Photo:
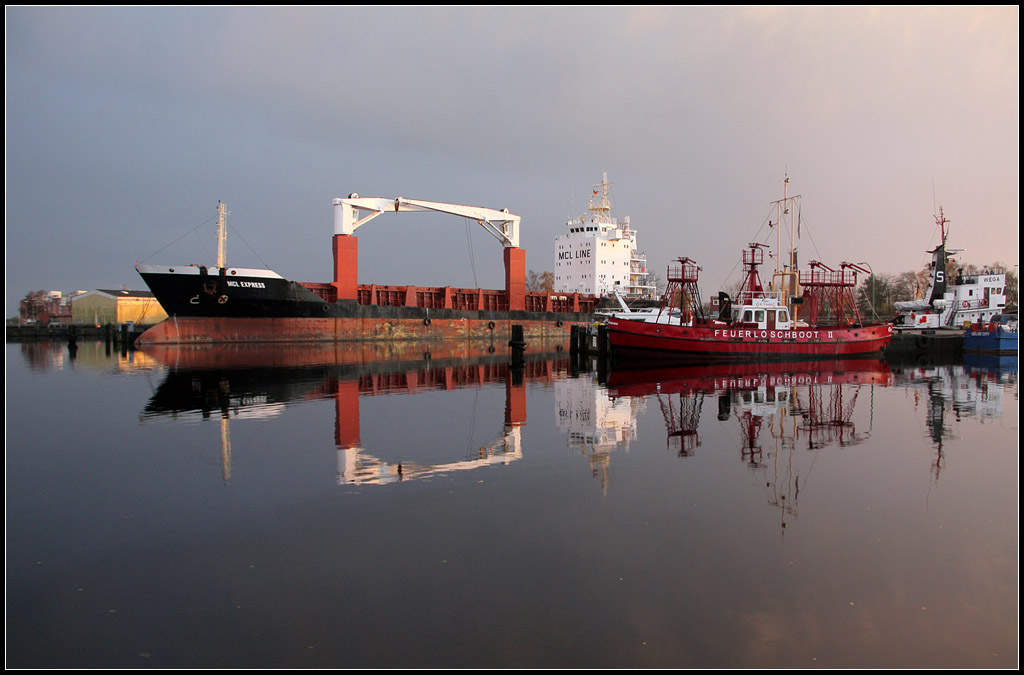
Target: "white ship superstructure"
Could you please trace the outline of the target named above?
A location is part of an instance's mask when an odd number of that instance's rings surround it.
[[[567,436],[568,446],[589,454],[604,454],[619,450],[628,452],[631,442],[636,439],[637,423],[635,418],[646,410],[646,401],[641,397],[624,397],[612,400],[608,395],[607,389],[591,378],[579,377],[555,381],[556,417],[556,427]]]
[[[610,184],[604,172],[602,182],[594,186],[587,213],[566,222],[567,232],[555,239],[554,288],[556,293],[579,293],[598,296],[609,296],[616,291],[624,298],[655,298],[656,288],[651,284],[645,254],[638,251],[636,233],[631,227],[628,215],[621,220],[612,215],[609,198]]]

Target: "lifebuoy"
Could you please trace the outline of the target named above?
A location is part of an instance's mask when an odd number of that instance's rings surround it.
[[[988,305],[988,300],[987,298],[983,298],[980,302],[981,306],[985,307],[986,306]]]
[[[965,300],[965,301],[962,302],[962,307],[964,308],[968,308],[969,306],[969,302]]]

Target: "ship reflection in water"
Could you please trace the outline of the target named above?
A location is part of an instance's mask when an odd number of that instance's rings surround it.
[[[932,469],[934,478],[938,480],[945,465],[945,443],[958,439],[954,423],[969,418],[991,420],[1003,417],[1004,396],[1007,388],[1017,386],[1017,357],[964,354],[964,362],[956,364],[917,364],[895,367],[895,385],[913,392],[915,409],[923,409],[926,427],[935,451]]]
[[[568,415],[572,420],[592,420],[592,429],[575,428],[570,437],[576,439],[617,437],[619,448],[628,449],[628,440],[636,435],[635,413],[653,406],[664,420],[667,450],[681,458],[693,457],[701,445],[701,416],[714,413],[717,424],[733,424],[739,431],[736,450],[741,461],[754,471],[771,472],[764,483],[772,493],[768,502],[790,514],[795,510],[800,485],[799,446],[812,451],[834,445],[841,447],[857,444],[870,434],[870,429],[858,428],[854,413],[863,394],[867,393],[867,425],[871,425],[871,389],[876,386],[887,387],[893,383],[889,367],[881,360],[855,359],[851,360],[693,365],[653,369],[613,370],[608,376],[607,385],[581,399],[594,401],[591,412]],[[602,482],[608,481],[611,444],[593,441],[589,446],[592,464],[601,467]],[[584,391],[588,388],[560,382],[569,389]],[[578,402],[572,407],[578,410],[586,407]]]
[[[734,417],[740,424],[746,439],[742,454],[749,463],[758,463],[764,453],[759,439],[763,427],[768,426],[774,436],[794,443],[802,435],[811,449],[832,444],[846,445],[858,442],[858,435],[851,419],[862,385],[890,386],[892,378],[888,367],[882,360],[819,361],[677,367],[652,371],[622,371],[612,373],[609,382],[609,396],[653,396],[657,401],[667,424],[669,446],[677,448],[679,456],[690,456],[699,445],[698,425],[706,397],[717,398],[717,414],[720,422]]]
[[[797,451],[856,446],[871,437],[875,411],[874,388],[902,387],[913,393],[914,408],[923,408],[925,423],[936,451],[932,469],[936,480],[944,464],[943,443],[956,435],[949,417],[1000,417],[1004,386],[1016,383],[1016,360],[995,362],[976,360],[955,364],[894,366],[878,359],[694,365],[651,369],[614,369],[599,380],[595,372],[580,372],[573,360],[556,345],[535,345],[522,367],[511,366],[507,354],[498,354],[493,344],[453,343],[425,351],[408,347],[401,353],[380,345],[149,347],[141,351],[146,369],[162,363],[168,371],[143,411],[142,419],[198,417],[219,420],[224,481],[231,480],[231,421],[276,417],[291,404],[316,400],[333,400],[338,484],[379,485],[509,464],[524,458],[522,428],[527,422],[527,386],[534,382],[553,387],[555,394],[555,425],[575,454],[585,457],[595,478],[607,493],[613,453],[626,452],[637,438],[637,420],[653,410],[664,419],[667,451],[681,458],[692,457],[701,446],[701,416],[709,415],[738,429],[737,457],[752,470],[772,470],[764,484],[775,492],[770,502],[793,513],[801,481]],[[488,386],[505,387],[504,421],[489,440],[454,460],[432,463],[392,457],[395,448],[364,446],[360,425],[360,400],[367,397],[445,392]]]
[[[552,343],[550,351],[531,354],[520,367],[512,367],[506,354],[499,355],[490,343],[453,342],[433,345],[433,351],[409,348],[403,353],[387,353],[384,361],[375,345],[278,346],[152,347],[142,350],[157,360],[174,365],[145,408],[142,419],[193,414],[220,419],[224,478],[230,480],[231,464],[230,420],[235,419],[269,417],[282,413],[287,403],[332,398],[335,405],[335,444],[337,448],[337,480],[339,484],[382,484],[473,470],[497,464],[506,465],[523,457],[521,427],[526,421],[526,383],[565,377],[569,362]],[[429,464],[388,458],[388,448],[363,448],[360,426],[360,398],[445,391],[504,384],[506,397],[503,426],[491,441],[474,449],[459,460]]]
[[[8,661],[13,667],[378,667],[689,667],[1013,667],[1018,646],[1017,362],[897,363],[873,360],[676,367],[651,370],[593,368],[553,344],[529,343],[523,365],[511,366],[507,344],[446,343],[153,347],[123,354],[92,344],[8,344]]]

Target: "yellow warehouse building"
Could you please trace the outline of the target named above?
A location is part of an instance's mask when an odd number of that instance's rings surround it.
[[[72,321],[77,324],[98,325],[133,323],[141,325],[150,325],[158,323],[168,316],[151,292],[147,291],[95,289],[74,296],[72,300]]]

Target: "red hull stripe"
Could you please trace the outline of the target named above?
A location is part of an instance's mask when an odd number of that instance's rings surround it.
[[[868,354],[884,350],[892,338],[892,325],[885,324],[853,328],[814,327],[789,330],[766,330],[749,328],[672,326],[630,321],[611,320],[608,327],[610,343],[617,349],[695,355],[730,357],[761,356],[833,356]]]

